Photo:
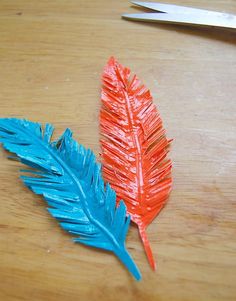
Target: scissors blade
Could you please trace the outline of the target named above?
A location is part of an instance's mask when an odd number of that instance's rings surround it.
[[[222,13],[220,12],[212,11],[196,8],[182,6],[176,5],[168,4],[153,2],[146,2],[136,1],[132,1],[130,2],[138,6],[139,6],[153,10],[157,11],[162,12],[173,14],[179,13],[184,14],[193,14],[212,15],[221,15]]]
[[[203,15],[199,14],[199,15],[187,13],[185,14],[175,13],[145,13],[141,14],[126,14],[122,15],[123,18],[131,20],[140,21],[158,22],[167,23],[172,23],[176,24],[189,25],[214,26],[219,27],[236,29],[236,16],[231,14],[220,13],[211,15],[207,14],[208,15]]]

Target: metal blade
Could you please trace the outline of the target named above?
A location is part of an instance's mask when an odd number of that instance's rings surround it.
[[[198,14],[205,15],[222,15],[222,13],[220,12],[207,10],[189,7],[182,6],[176,5],[168,4],[153,2],[144,2],[136,1],[132,1],[130,2],[138,6],[139,6],[153,10],[157,11],[162,12],[173,14],[193,14],[200,15]]]
[[[126,14],[122,15],[123,18],[138,21],[161,22],[173,23],[178,24],[188,25],[188,24],[192,25],[213,26],[227,28],[231,28],[236,29],[236,17],[235,15],[220,13],[216,15],[208,15],[184,14],[177,13],[173,14],[161,13],[145,13],[141,14]]]

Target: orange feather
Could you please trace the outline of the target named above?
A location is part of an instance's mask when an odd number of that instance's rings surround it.
[[[141,84],[136,75],[131,77],[129,69],[119,64],[114,58],[110,58],[104,70],[102,78],[103,84],[101,96],[102,106],[100,113],[101,144],[102,152],[101,156],[103,165],[103,173],[105,180],[109,182],[117,194],[117,200],[123,199],[131,216],[132,221],[138,225],[141,238],[151,267],[155,270],[155,262],[149,242],[146,233],[146,228],[158,214],[165,204],[168,198],[172,185],[171,170],[172,166],[171,162],[167,157],[170,141],[166,137],[165,133],[159,113],[152,100],[152,96],[147,88]]]

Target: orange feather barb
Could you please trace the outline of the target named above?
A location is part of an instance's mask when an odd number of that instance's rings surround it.
[[[155,270],[155,262],[146,232],[147,227],[157,215],[165,204],[168,198],[172,185],[171,171],[172,165],[171,161],[167,158],[170,142],[166,137],[165,133],[159,113],[153,102],[150,92],[138,79],[135,74],[132,78],[129,69],[119,64],[114,58],[110,58],[104,70],[102,79],[103,83],[101,96],[102,106],[100,113],[101,144],[102,152],[101,157],[103,165],[103,173],[105,180],[109,182],[117,194],[117,200],[123,199],[133,222],[137,224],[150,265]]]

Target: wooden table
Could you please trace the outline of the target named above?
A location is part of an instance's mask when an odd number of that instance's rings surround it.
[[[105,300],[213,301],[236,300],[236,170],[235,166],[236,160],[236,33],[217,29],[206,29],[130,22],[120,19],[121,13],[138,11],[126,0],[118,1],[82,1],[68,0],[48,1],[24,0],[16,1],[0,0],[0,111],[2,117],[14,116],[42,122],[52,122],[56,127],[57,136],[66,127],[70,127],[79,141],[99,153],[98,115],[100,104],[100,78],[103,67],[110,56],[114,55],[122,64],[127,65],[140,77],[151,90],[163,118],[169,137],[173,137],[171,156],[174,162],[174,189],[168,204],[149,228],[148,233],[158,265],[157,271],[153,273],[148,264],[136,228],[131,226],[126,245],[143,273],[143,280],[139,283],[135,281],[114,256],[72,243],[69,235],[62,231],[47,212],[45,202],[25,188],[19,179],[19,164],[8,160],[6,151],[0,150],[0,203],[1,229],[0,258],[1,262],[0,299],[6,301],[20,300],[45,301]],[[236,13],[236,0],[206,0],[173,1],[169,2]]]

